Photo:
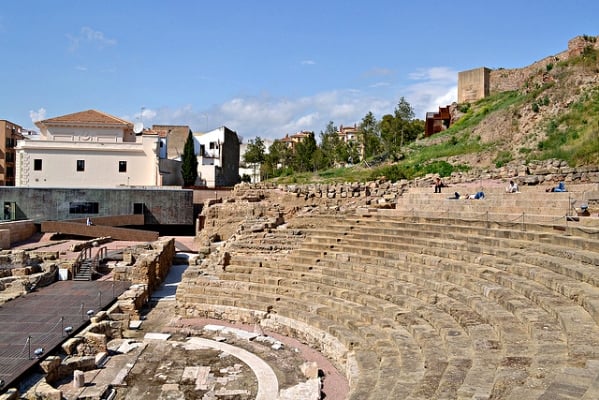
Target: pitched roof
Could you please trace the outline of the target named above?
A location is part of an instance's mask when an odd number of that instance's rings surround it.
[[[123,125],[130,126],[132,123],[111,115],[95,110],[89,110],[78,112],[40,121],[35,124],[54,125],[61,125],[66,124],[70,125],[74,124],[93,125]]]

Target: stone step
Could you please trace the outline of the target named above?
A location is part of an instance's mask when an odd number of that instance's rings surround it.
[[[461,353],[463,352],[458,352]]]

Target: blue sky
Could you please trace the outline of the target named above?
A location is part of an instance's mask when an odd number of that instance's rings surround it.
[[[357,123],[371,110],[377,118],[392,111],[402,95],[413,105],[418,118],[457,99],[457,72],[482,66],[510,68],[521,67],[566,49],[568,40],[580,34],[599,35],[599,4],[596,0],[544,1],[433,1],[373,0],[369,2],[352,0],[254,1],[184,1],[112,1],[23,0],[2,2],[0,9],[0,82],[3,93],[0,99],[0,117],[28,128],[35,128],[33,122],[93,108],[147,126],[154,124],[184,124],[200,132],[224,125],[238,132],[245,140],[257,137],[276,138],[302,130],[323,131],[330,120],[337,126]]]

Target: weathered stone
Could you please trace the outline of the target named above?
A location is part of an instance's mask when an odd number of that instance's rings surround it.
[[[85,386],[85,376],[84,372],[79,370],[75,370],[73,373],[73,387],[76,388],[81,388]]]

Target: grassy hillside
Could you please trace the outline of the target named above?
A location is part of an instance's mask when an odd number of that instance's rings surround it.
[[[368,161],[352,167],[296,175],[284,178],[286,182],[324,182],[361,181],[383,177],[393,180],[405,178],[410,179],[432,173],[448,176],[455,171],[498,168],[510,163],[525,164],[534,160],[557,159],[566,160],[571,167],[586,165],[599,165],[599,51],[587,48],[580,56],[552,64],[528,77],[524,86],[514,91],[496,93],[475,103],[456,105],[456,111],[460,118],[447,130],[428,138],[420,139],[403,149],[403,158],[400,162],[374,165]]]

